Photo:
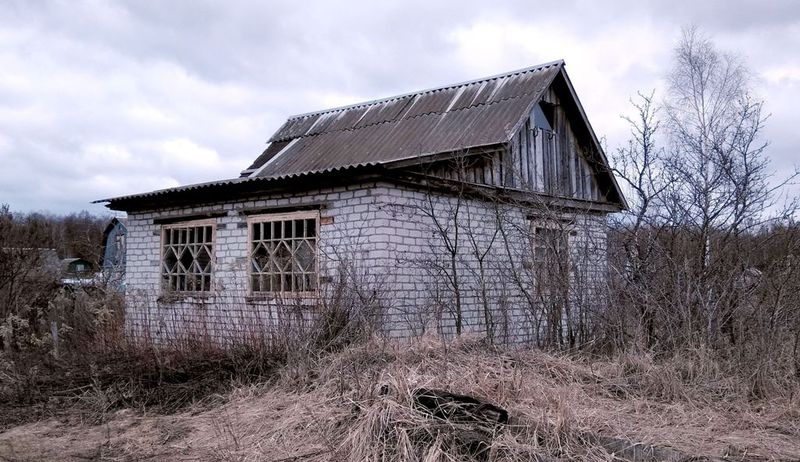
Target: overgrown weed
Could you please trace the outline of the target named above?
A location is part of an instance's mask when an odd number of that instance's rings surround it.
[[[231,390],[279,380],[303,389],[312,383],[319,358],[341,349],[350,343],[367,335],[360,326],[350,323],[347,313],[337,313],[338,306],[323,310],[315,323],[305,330],[259,332],[258,336],[223,343],[206,335],[186,335],[167,344],[129,340],[122,336],[122,317],[109,316],[109,310],[76,307],[70,311],[81,315],[70,318],[91,325],[68,328],[70,332],[81,331],[82,336],[62,336],[57,350],[53,339],[26,343],[20,348],[0,351],[0,423],[7,426],[66,412],[77,412],[85,422],[102,422],[111,411],[124,408],[143,409],[159,413],[172,413],[191,405],[209,405],[224,400]],[[32,407],[41,412],[30,413]],[[87,300],[81,294],[77,300]]]

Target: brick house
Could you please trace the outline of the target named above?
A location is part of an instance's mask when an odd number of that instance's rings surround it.
[[[560,60],[509,73],[363,103],[290,117],[269,140],[266,150],[236,178],[107,199],[108,208],[128,212],[126,270],[127,328],[133,335],[161,339],[198,334],[234,339],[312,318],[322,304],[345,302],[387,336],[406,339],[432,329],[445,336],[466,332],[484,332],[501,342],[568,345],[585,333],[589,310],[600,309],[606,268],[606,215],[625,208],[624,199]]]

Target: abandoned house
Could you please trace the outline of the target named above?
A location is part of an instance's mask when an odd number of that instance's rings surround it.
[[[108,208],[128,212],[126,270],[127,328],[132,335],[159,340],[199,334],[234,340],[312,319],[324,307],[340,304],[390,338],[410,338],[431,330],[445,337],[468,332],[482,332],[498,342],[569,345],[587,331],[588,311],[602,308],[606,260],[606,216],[626,205],[561,60],[490,77],[291,117],[272,135],[264,152],[235,178],[107,199]]]

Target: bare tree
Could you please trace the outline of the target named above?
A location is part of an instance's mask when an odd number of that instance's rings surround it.
[[[498,271],[492,258],[499,235],[499,216],[496,212],[487,217],[486,210],[497,210],[498,204],[496,195],[481,193],[469,186],[469,172],[481,161],[481,157],[465,152],[459,152],[446,162],[445,173],[433,171],[427,166],[424,171],[429,188],[422,203],[418,204],[418,211],[427,218],[434,238],[433,254],[423,262],[423,270],[430,272],[435,281],[444,283],[444,295],[448,300],[442,303],[444,309],[450,311],[454,319],[456,335],[461,335],[468,322],[465,311],[467,303],[478,303],[482,312],[483,327],[489,341],[494,343],[496,331],[495,312],[496,306],[497,278],[493,276]],[[445,195],[433,190],[434,186],[446,189]]]
[[[36,247],[32,237],[36,230],[25,226],[25,222],[11,213],[7,204],[1,204],[0,209],[0,349],[16,346],[19,332],[38,328],[37,323],[40,309],[47,306],[48,298],[53,294],[58,273],[58,263],[54,250]]]
[[[493,290],[492,286],[499,282],[495,278],[490,278],[489,274],[497,268],[490,268],[491,253],[500,233],[499,212],[493,215],[495,221],[489,225],[490,231],[486,234],[492,234],[487,243],[475,229],[475,224],[480,222],[480,217],[475,217],[475,210],[466,203],[465,216],[467,224],[466,233],[469,245],[469,250],[477,265],[474,276],[479,288],[479,297],[483,314],[485,331],[490,344],[495,344],[496,334],[495,308],[490,295]],[[497,203],[493,201],[494,209],[498,208]]]
[[[798,246],[794,203],[778,207],[777,201],[781,188],[798,176],[796,171],[775,184],[769,168],[768,143],[761,138],[766,119],[762,102],[753,96],[750,73],[739,57],[719,52],[711,41],[695,28],[687,28],[676,48],[667,97],[662,108],[655,105],[652,94],[640,96],[633,104],[635,116],[627,119],[631,124],[631,142],[617,152],[615,172],[627,188],[631,210],[612,225],[611,292],[615,306],[606,314],[617,346],[638,345],[659,353],[674,352],[693,347],[712,348],[734,360],[752,378],[768,376],[763,365],[768,362],[775,371],[785,370],[796,355],[787,345],[800,344],[789,326],[797,326],[790,287],[796,286],[800,272],[797,264],[793,263]],[[759,379],[752,389],[763,390],[765,381]]]
[[[619,149],[614,156],[614,172],[626,188],[629,210],[617,216],[612,223],[612,243],[619,246],[618,252],[612,254],[611,268],[616,270],[609,281],[618,306],[627,306],[633,311],[632,315],[635,326],[629,326],[626,310],[610,310],[609,314],[614,318],[612,324],[617,330],[614,339],[632,332],[640,337],[645,347],[650,348],[656,343],[656,318],[657,305],[652,296],[653,291],[652,284],[657,266],[653,262],[661,232],[659,216],[659,201],[671,182],[664,149],[657,142],[660,128],[659,110],[652,92],[648,94],[638,93],[637,100],[631,100],[635,116],[622,116],[629,124],[631,137],[626,146]]]
[[[721,303],[732,289],[738,274],[748,262],[732,265],[728,262],[741,234],[752,230],[770,220],[765,211],[774,205],[775,187],[769,187],[769,161],[764,152],[768,144],[760,139],[764,125],[763,102],[753,97],[749,72],[739,57],[719,52],[711,41],[694,28],[684,29],[682,38],[676,49],[666,109],[670,130],[670,158],[668,168],[673,178],[662,198],[667,220],[675,228],[690,232],[692,251],[686,264],[693,287],[687,287],[692,293],[688,315],[690,319],[705,323],[707,341],[716,342],[722,325],[734,307]]]
[[[461,213],[465,200],[463,182],[459,180],[455,197],[452,201],[440,201],[435,194],[429,191],[425,198],[425,204],[418,208],[429,219],[435,234],[444,249],[444,260],[440,260],[439,255],[435,255],[433,259],[427,263],[429,267],[443,276],[453,298],[452,310],[454,315],[456,335],[461,335],[464,322],[463,318],[461,268],[460,259],[462,240],[461,234],[463,226]],[[457,171],[464,171],[460,165],[456,167]]]
[[[5,338],[0,344],[0,348],[15,345],[18,339],[45,334],[50,328],[46,319],[55,317],[52,307],[58,298],[61,263],[60,258],[74,256],[88,259],[97,264],[101,250],[102,231],[108,219],[83,212],[62,216],[43,213],[11,213],[9,205],[3,203],[0,207],[0,337]]]

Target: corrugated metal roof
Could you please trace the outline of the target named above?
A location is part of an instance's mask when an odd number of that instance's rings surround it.
[[[470,148],[508,142],[518,124],[539,99],[563,66],[563,60],[486,78],[353,105],[290,117],[270,139],[268,149],[243,172],[243,176],[266,178],[323,171],[367,164],[381,164],[436,153],[466,150]]]
[[[153,198],[175,193],[184,193],[253,182],[267,182],[344,171],[364,167],[376,166],[433,154],[462,151],[471,148],[486,147],[508,142],[514,131],[544,93],[563,67],[564,62],[560,60],[498,75],[363,103],[290,117],[270,139],[268,147],[238,178],[202,183],[95,201],[116,203]]]

